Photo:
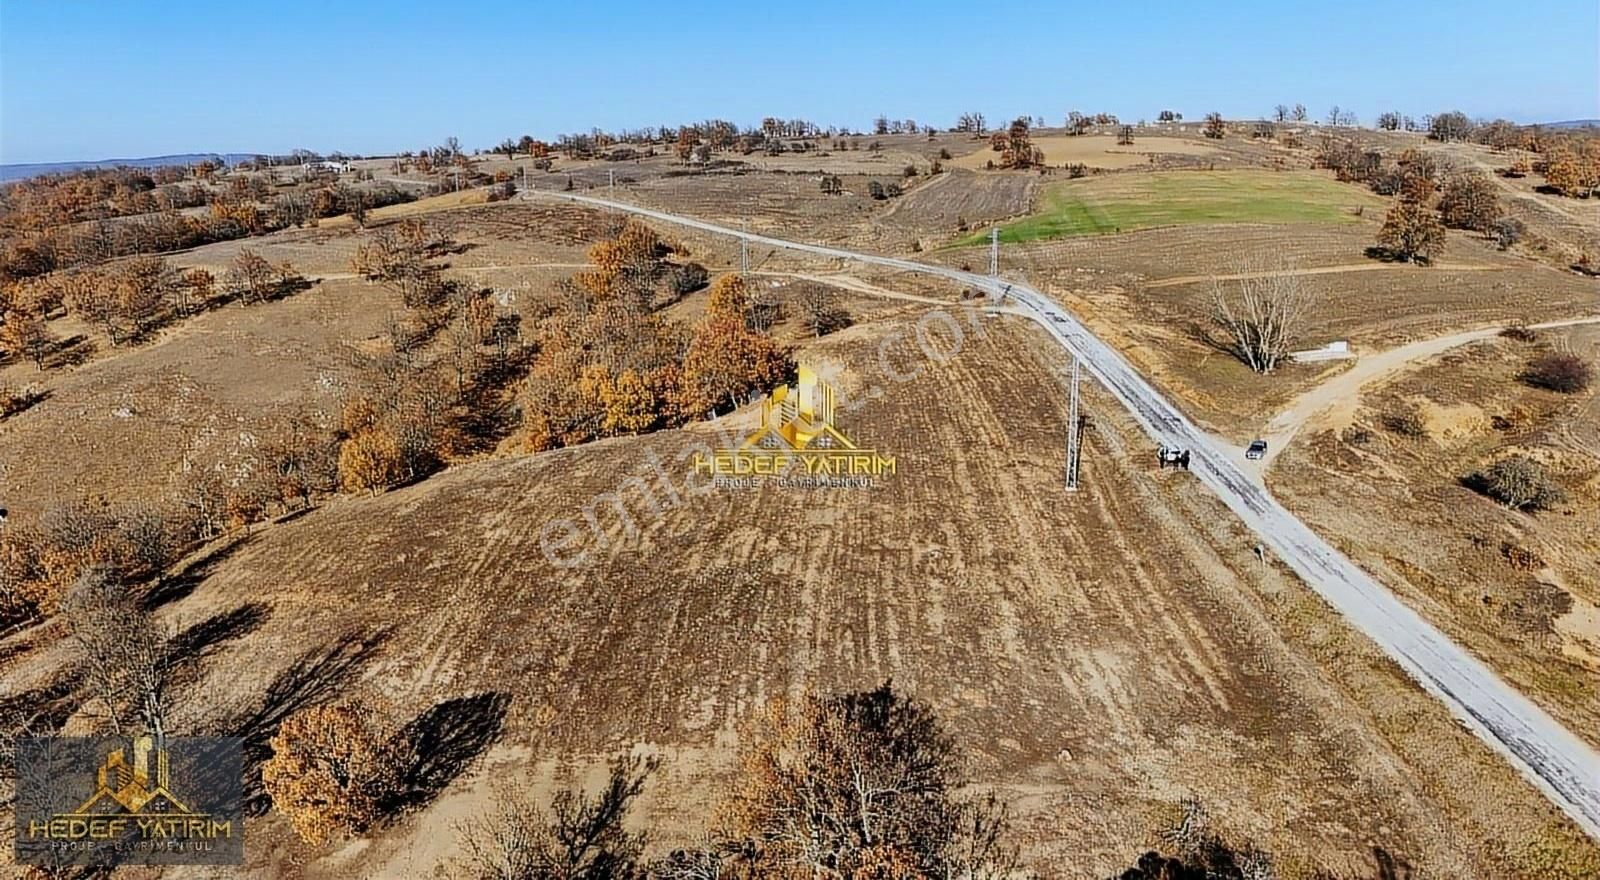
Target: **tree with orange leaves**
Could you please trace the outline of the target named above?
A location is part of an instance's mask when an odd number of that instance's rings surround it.
[[[633,218],[629,218],[615,237],[598,242],[588,250],[589,260],[596,268],[578,273],[574,279],[578,285],[599,298],[622,296],[637,301],[647,309],[653,299],[654,287],[664,269],[662,258],[669,250],[652,228]]]
[[[372,714],[354,706],[311,706],[286,717],[269,743],[274,755],[262,765],[261,780],[277,811],[288,819],[303,841],[317,846],[337,835],[361,832],[377,818],[384,798],[398,776],[396,755],[371,724]]]
[[[366,491],[374,495],[401,480],[403,476],[403,455],[399,441],[390,430],[380,425],[372,425],[351,435],[340,447],[338,466],[341,483],[348,492]]]
[[[675,149],[675,154],[680,161],[687,162],[699,141],[694,130],[688,126],[679,128]]]
[[[654,428],[661,418],[659,401],[649,382],[633,370],[628,369],[621,372],[609,386],[603,400],[605,414],[602,429],[608,434],[614,435],[643,433]]]
[[[10,354],[31,360],[39,371],[45,368],[45,359],[55,344],[55,338],[45,325],[44,321],[35,314],[18,311],[5,312],[0,326],[0,345]]]
[[[795,367],[791,354],[766,334],[751,330],[746,324],[746,317],[737,312],[720,313],[713,309],[697,327],[683,362],[681,388],[677,404],[683,411],[701,413],[720,411],[746,403],[756,395],[792,377]]]
[[[748,287],[742,275],[734,273],[727,273],[718,277],[708,291],[707,308],[707,316],[733,318],[743,322],[747,322],[751,312],[751,305]]]

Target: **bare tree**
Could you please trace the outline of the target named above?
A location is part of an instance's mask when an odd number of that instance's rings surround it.
[[[834,295],[829,291],[819,288],[807,288],[796,298],[801,320],[805,327],[819,337],[826,335],[849,326],[852,320],[848,312],[836,302]]]
[[[158,745],[164,741],[168,708],[168,686],[175,660],[170,644],[170,633],[131,594],[125,586],[104,569],[94,568],[79,577],[62,601],[62,612],[68,622],[72,639],[76,644],[91,699],[98,702],[113,731],[119,734],[136,726],[153,737]]]
[[[629,810],[659,762],[631,756],[613,758],[605,787],[595,793],[569,789],[556,794],[547,812],[520,790],[505,790],[496,795],[495,814],[457,826],[466,857],[452,867],[459,876],[482,880],[616,880],[639,876],[646,834],[627,831],[623,826]]]
[[[1307,312],[1310,298],[1299,277],[1286,268],[1273,271],[1242,271],[1231,290],[1218,279],[1212,279],[1212,320],[1227,333],[1233,352],[1254,371],[1265,374],[1273,371],[1287,354],[1297,338]]]

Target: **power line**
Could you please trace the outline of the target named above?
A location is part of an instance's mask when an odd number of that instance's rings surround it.
[[[1079,481],[1080,435],[1081,426],[1079,412],[1080,362],[1075,356],[1072,363],[1070,399],[1069,404],[1066,473],[1066,490],[1072,492],[1077,490]]]

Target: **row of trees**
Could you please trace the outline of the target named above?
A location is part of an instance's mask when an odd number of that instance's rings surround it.
[[[770,699],[740,729],[737,767],[719,795],[701,843],[651,858],[644,855],[653,835],[633,815],[636,804],[661,766],[661,759],[619,754],[598,788],[560,790],[548,801],[530,795],[526,786],[498,786],[490,809],[457,827],[458,855],[447,870],[454,876],[484,880],[818,880],[1027,880],[1035,875],[1022,864],[1008,807],[992,793],[976,791],[965,771],[966,756],[931,707],[886,685],[867,691]],[[286,816],[304,841],[315,846],[368,831],[403,799],[412,757],[394,733],[380,728],[360,703],[303,709],[282,721],[261,775],[275,809]],[[1174,822],[1159,832],[1162,850],[1141,854],[1120,880],[1276,880],[1274,861],[1255,846],[1237,844],[1218,831],[1197,799],[1185,798]]]
[[[390,320],[388,349],[375,354],[352,354],[337,418],[310,409],[279,415],[253,431],[249,442],[217,456],[188,455],[166,494],[155,500],[119,506],[75,502],[46,510],[36,522],[11,522],[0,533],[0,626],[39,619],[56,612],[71,585],[91,570],[125,587],[159,575],[166,566],[197,543],[259,521],[276,512],[310,505],[318,496],[337,491],[373,491],[422,476],[503,426],[494,420],[504,416],[519,362],[526,361],[513,317],[500,312],[488,294],[443,280],[428,258],[449,244],[410,220],[380,234],[358,254],[358,264],[371,278],[399,292],[407,304],[406,315]],[[118,266],[118,280],[85,285],[67,295],[69,304],[81,296],[109,297],[111,311],[157,302],[173,313],[182,310],[174,296],[189,296],[190,309],[215,301],[196,270],[178,274],[157,257]],[[281,294],[287,271],[244,249],[221,282],[227,296],[251,302]],[[121,328],[121,313],[104,318]]]
[[[108,267],[57,273],[0,287],[0,345],[10,356],[25,357],[44,370],[46,359],[59,343],[47,321],[66,310],[97,326],[112,346],[144,337],[162,325],[231,300],[245,304],[280,298],[308,286],[302,276],[287,262],[275,266],[250,249],[241,249],[220,282],[206,269],[179,270],[157,255],[134,257]]]
[[[1525,229],[1521,222],[1503,215],[1496,184],[1485,174],[1474,169],[1452,171],[1444,167],[1435,155],[1410,147],[1392,159],[1381,151],[1361,149],[1349,140],[1329,139],[1319,153],[1318,162],[1334,171],[1339,180],[1366,183],[1378,194],[1396,196],[1396,202],[1387,213],[1378,243],[1380,255],[1395,259],[1426,262],[1441,254],[1445,243],[1445,227],[1477,232],[1495,240],[1503,250],[1517,243]]]
[[[337,433],[339,486],[350,492],[374,492],[423,477],[453,458],[492,444],[507,431],[510,388],[520,378],[530,356],[521,336],[520,318],[501,309],[490,292],[445,277],[436,259],[451,250],[454,244],[429,225],[413,218],[378,229],[355,253],[352,269],[397,295],[405,311],[388,318],[388,348],[374,353],[351,353],[350,376]]]
[[[538,324],[538,351],[521,400],[530,449],[544,449],[586,442],[597,438],[676,426],[743,403],[787,379],[794,369],[791,356],[766,333],[774,318],[772,305],[754,296],[741,276],[727,273],[712,283],[704,318],[687,328],[659,314],[664,288],[674,300],[703,270],[685,276],[664,258],[677,250],[640,222],[629,219],[613,237],[591,247],[590,260],[597,268],[580,273],[562,287],[562,300]]]
[[[202,204],[210,203],[208,213],[198,216],[170,208],[113,219],[98,219],[12,235],[0,243],[0,285],[66,268],[90,267],[123,256],[167,252],[276,231],[287,227],[314,225],[319,219],[348,213],[361,223],[369,210],[413,199],[413,195],[388,182],[361,187],[339,184],[261,195],[255,187],[236,178],[238,185],[207,194]]]
[[[0,533],[0,627],[38,621],[56,613],[72,585],[89,571],[126,589],[163,576],[165,569],[200,543],[260,521],[275,511],[307,506],[318,496],[338,489],[338,445],[334,427],[321,412],[299,410],[272,416],[252,428],[238,449],[188,453],[164,491],[143,500],[111,505],[101,500],[65,502],[45,509],[36,519],[12,519]]]
[[[980,880],[1026,877],[1010,835],[1009,812],[994,796],[964,794],[963,755],[932,709],[886,685],[865,692],[771,700],[743,727],[738,768],[703,844],[649,860],[643,855],[649,832],[634,830],[633,808],[659,761],[625,756],[613,759],[607,780],[596,791],[566,790],[546,802],[531,800],[523,787],[501,789],[490,812],[459,827],[460,855],[451,873],[472,878],[586,878],[593,880],[739,877],[744,878],[874,880],[959,877]],[[271,743],[273,754],[261,773],[275,808],[288,818],[304,840],[315,845],[368,830],[398,793],[407,764],[391,733],[378,728],[358,704],[311,707],[285,719]]]
[[[79,222],[194,207],[207,204],[209,189],[198,183],[182,183],[190,174],[185,168],[174,166],[150,169],[122,167],[107,169],[84,169],[65,173],[41,175],[10,183],[0,188],[0,234],[27,233]]]

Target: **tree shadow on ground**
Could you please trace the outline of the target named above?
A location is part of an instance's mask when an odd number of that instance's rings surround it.
[[[1382,847],[1374,846],[1372,852],[1377,865],[1377,880],[1409,880],[1412,876],[1412,866],[1403,859],[1398,859]]]
[[[203,555],[189,561],[183,569],[154,582],[138,600],[139,608],[144,611],[153,611],[167,604],[181,600],[191,595],[219,564],[229,559],[240,550],[255,540],[255,534],[247,532],[227,540]]]
[[[1238,344],[1214,321],[1186,321],[1184,335],[1207,350],[1222,354],[1234,359],[1238,358]]]
[[[243,751],[245,808],[248,815],[263,815],[271,805],[261,781],[261,767],[272,755],[270,741],[285,718],[299,710],[331,699],[375,656],[390,634],[387,629],[365,635],[346,635],[326,646],[305,653],[274,679],[256,708],[222,727],[222,735],[241,737]]]
[[[55,393],[49,389],[35,390],[27,387],[20,391],[16,391],[10,399],[0,403],[0,420],[11,418],[24,412],[52,397]]]
[[[502,692],[488,692],[441,702],[420,715],[395,734],[390,743],[400,759],[401,771],[395,791],[381,806],[383,812],[390,816],[424,807],[500,737],[511,697]]]
[[[185,663],[200,659],[224,642],[239,638],[258,628],[268,617],[271,608],[264,603],[249,603],[228,611],[217,614],[177,634],[169,641],[169,652],[174,662]]]
[[[91,359],[97,350],[97,346],[86,334],[78,333],[60,340],[53,344],[46,356],[47,368],[57,368],[79,366]]]

